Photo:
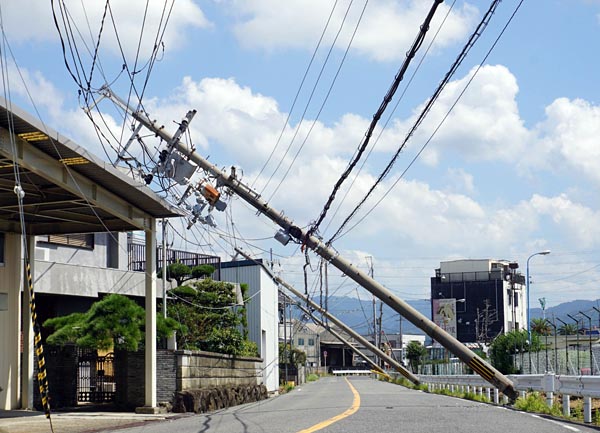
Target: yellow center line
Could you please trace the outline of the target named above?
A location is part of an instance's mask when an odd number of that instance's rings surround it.
[[[306,429],[304,429],[296,433],[312,433],[322,429],[334,423],[352,415],[359,409],[360,405],[360,395],[345,376],[345,379],[352,392],[354,397],[351,407],[342,413],[326,420],[316,424]]]

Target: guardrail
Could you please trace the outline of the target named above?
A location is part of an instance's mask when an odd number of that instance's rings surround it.
[[[371,370],[361,370],[357,369],[355,370],[349,369],[347,370],[334,370],[331,372],[335,375],[341,375],[345,376],[350,375],[369,375],[373,373]]]
[[[562,394],[562,409],[565,416],[570,416],[570,396],[583,397],[583,408],[584,422],[592,423],[592,398],[600,398],[600,376],[576,376],[556,375],[552,373],[532,375],[508,375],[523,398],[529,391],[536,391],[543,392],[546,396],[546,402],[549,406],[553,406],[555,394]],[[497,388],[492,388],[489,383],[477,375],[434,376],[430,375],[418,375],[421,383],[426,384],[431,390],[446,389],[452,391],[472,392],[479,395],[484,395],[495,404],[499,404],[500,394]],[[504,395],[504,402],[509,401]]]

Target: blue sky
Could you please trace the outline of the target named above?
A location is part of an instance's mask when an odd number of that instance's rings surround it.
[[[366,269],[366,256],[372,256],[377,279],[406,300],[429,297],[429,280],[440,261],[461,258],[493,258],[519,261],[523,272],[528,255],[549,248],[553,254],[532,258],[532,301],[544,296],[550,306],[572,299],[597,299],[600,276],[600,142],[600,89],[596,83],[600,67],[594,48],[600,39],[600,0],[526,0],[462,98],[421,155],[400,181],[398,177],[444,117],[519,3],[514,0],[501,2],[489,25],[375,194],[377,199],[398,180],[384,200],[351,231],[333,245],[356,264]],[[333,0],[253,1],[222,0],[206,1],[179,0],[174,3],[160,53],[148,81],[142,102],[151,115],[173,131],[188,108],[199,110],[190,130],[193,143],[219,167],[237,166],[244,179],[303,227],[316,219],[328,195],[358,145],[401,64],[432,2],[421,0],[382,0],[369,2],[339,75],[311,133],[307,135],[344,53],[364,2],[339,0],[294,109],[291,104],[334,4]],[[2,2],[4,76],[13,102],[34,113],[28,91],[43,121],[102,157],[116,155],[107,142],[102,146],[81,107],[76,86],[65,66],[49,2],[11,0]],[[320,232],[327,240],[384,167],[489,6],[489,1],[445,1],[438,10],[428,36],[405,77],[406,84],[447,12],[449,16],[354,184],[346,182]],[[302,266],[305,260],[294,246],[283,247],[271,238],[277,227],[254,213],[238,199],[232,198],[226,213],[215,213],[218,229],[197,224],[188,232],[186,222],[174,222],[180,235],[170,237],[179,247],[230,256],[233,244],[264,257],[272,247],[283,277],[303,290]],[[121,72],[124,61],[133,68],[146,1],[111,1],[115,25],[107,18],[100,42],[92,89],[112,80],[115,92],[126,98],[131,79]],[[84,46],[95,47],[105,2],[64,1],[85,71],[89,73],[92,58]],[[164,2],[152,1],[149,5],[138,64],[148,61]],[[108,100],[98,104],[103,118],[119,139],[110,144],[116,148],[130,137]],[[332,284],[340,295],[355,295],[355,286],[332,270]],[[290,120],[268,166],[258,177],[289,115]],[[308,107],[307,101],[332,44],[331,54]],[[403,84],[380,122],[377,135],[404,88]],[[318,291],[317,272],[309,273],[309,290]],[[333,41],[347,7],[350,13],[334,46]],[[137,87],[143,86],[146,68],[133,77]],[[285,177],[284,173],[303,140],[305,144]],[[125,54],[124,60],[115,41],[115,26]],[[373,199],[366,204],[359,218],[376,203]],[[267,182],[282,157],[282,168]],[[146,143],[151,149],[159,145],[149,138]],[[312,257],[313,271],[319,261]]]

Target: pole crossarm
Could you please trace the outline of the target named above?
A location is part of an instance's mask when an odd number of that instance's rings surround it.
[[[519,395],[512,381],[420,312],[338,254],[334,249],[327,245],[318,238],[299,227],[281,212],[274,209],[257,193],[233,175],[229,175],[188,147],[186,143],[177,140],[173,143],[172,136],[163,129],[158,127],[144,115],[133,110],[115,96],[108,88],[103,88],[104,94],[118,103],[125,109],[131,112],[132,116],[162,139],[171,144],[179,151],[216,179],[218,187],[225,186],[253,207],[281,227],[297,242],[309,248],[389,306],[446,348],[465,363],[474,371],[500,390],[508,397],[514,401]]]

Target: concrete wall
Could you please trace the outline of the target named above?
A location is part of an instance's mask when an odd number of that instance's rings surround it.
[[[177,351],[177,390],[181,391],[219,386],[248,385],[257,385],[262,383],[262,360],[258,358],[248,358],[234,357],[230,355],[199,351]]]
[[[4,389],[0,393],[0,409],[15,409],[20,407],[20,344],[21,322],[21,288],[23,284],[22,274],[21,245],[21,235],[5,233],[5,261],[4,266],[0,266],[0,293],[6,294],[8,300],[7,305],[8,311],[0,311],[0,340],[2,347],[0,351],[0,388]],[[23,314],[28,314],[28,307]]]
[[[115,262],[120,270],[127,270],[127,261],[128,257],[127,246],[127,233],[94,233],[94,249],[79,248],[57,244],[51,244],[43,241],[45,237],[36,237],[36,258],[44,261],[104,268],[107,266],[109,255],[117,255]],[[118,246],[115,244],[118,239]]]
[[[69,264],[36,260],[34,278],[35,292],[62,295],[96,297],[101,293],[116,293],[133,296],[145,297],[145,273],[89,266],[75,263]],[[157,278],[157,297],[162,299],[162,281]],[[167,282],[167,289],[171,288],[172,283]]]
[[[440,270],[441,274],[456,273],[481,272],[490,272],[491,268],[491,260],[487,259],[471,260],[465,259],[467,260],[458,260],[442,262],[440,264]]]

